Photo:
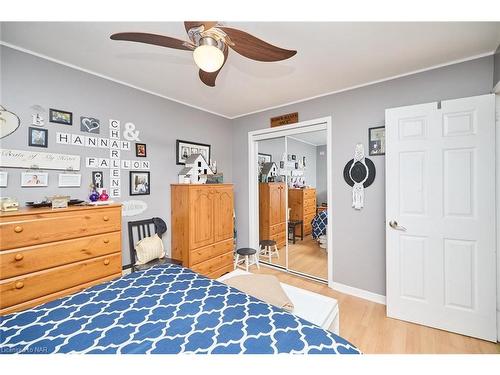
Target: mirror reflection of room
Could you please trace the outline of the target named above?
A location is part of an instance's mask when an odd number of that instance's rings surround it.
[[[327,225],[327,173],[326,130],[314,132],[303,133],[287,137],[287,162],[285,171],[288,183],[288,223],[287,227],[288,241],[288,269],[325,280],[328,276],[328,264],[326,231]]]
[[[317,278],[326,280],[328,275],[326,226],[327,222],[327,203],[326,130],[314,132],[304,133],[259,142],[259,217],[260,261]]]

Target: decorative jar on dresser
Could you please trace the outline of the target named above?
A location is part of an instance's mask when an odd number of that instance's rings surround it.
[[[217,278],[233,269],[234,230],[233,213],[233,184],[172,184],[171,189],[172,253],[173,258],[182,260],[182,265],[210,278]]]
[[[87,206],[71,206],[65,209],[53,210],[45,208],[22,209],[18,211],[0,213],[0,315],[6,314],[22,310],[71,294],[89,287],[121,276],[122,271],[121,250],[121,204],[111,204],[104,206],[93,207]]]

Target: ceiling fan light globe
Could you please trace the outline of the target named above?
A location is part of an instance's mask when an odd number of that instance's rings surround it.
[[[209,73],[214,72],[220,69],[224,62],[224,54],[220,49],[215,46],[211,45],[200,45],[194,50],[193,55],[194,60],[197,66],[202,70]]]

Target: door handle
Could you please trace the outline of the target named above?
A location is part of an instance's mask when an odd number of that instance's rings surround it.
[[[403,226],[398,225],[397,221],[393,220],[392,219],[389,223],[389,226],[395,230],[406,231],[407,229]]]

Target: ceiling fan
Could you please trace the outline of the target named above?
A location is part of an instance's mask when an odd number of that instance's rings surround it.
[[[213,21],[187,21],[183,23],[190,40],[186,41],[158,34],[135,32],[124,32],[111,35],[112,40],[132,41],[183,50],[193,51],[193,57],[196,64],[200,69],[199,76],[202,82],[208,86],[214,87],[217,76],[227,60],[229,48],[243,56],[257,61],[270,62],[285,60],[295,55],[297,51],[279,48],[238,29],[223,26]]]

